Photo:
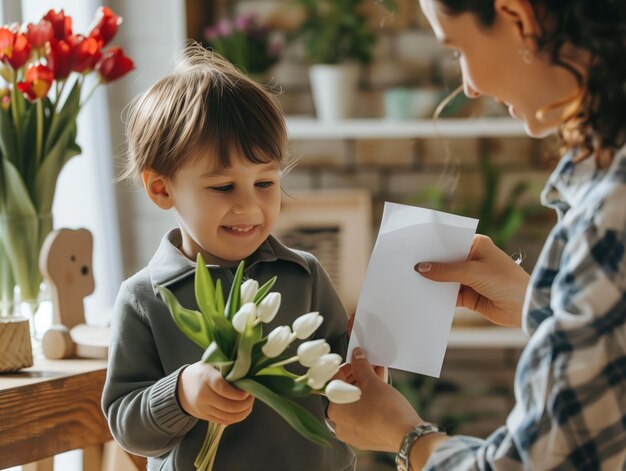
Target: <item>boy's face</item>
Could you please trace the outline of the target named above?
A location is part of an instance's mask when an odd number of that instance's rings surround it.
[[[238,153],[231,153],[231,164],[230,168],[215,168],[207,164],[207,159],[201,158],[182,167],[171,180],[165,183],[181,229],[183,244],[181,249],[186,256],[194,260],[198,252],[202,254],[206,262],[230,265],[251,255],[265,240],[271,232],[279,213],[281,202],[280,177],[281,173],[279,163],[274,161],[262,164],[251,163]]]

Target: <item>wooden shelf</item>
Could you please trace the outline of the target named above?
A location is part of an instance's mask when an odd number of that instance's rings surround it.
[[[527,344],[527,338],[521,329],[508,328],[496,326],[488,326],[484,327],[452,327],[447,348],[467,348],[476,349],[480,348],[489,349],[507,348],[516,349],[521,349]]]
[[[420,120],[355,119],[333,122],[324,122],[310,117],[290,116],[286,119],[289,137],[293,140],[368,139],[395,138],[428,138],[447,137],[451,138],[472,137],[515,137],[527,136],[522,122],[507,118],[447,119],[442,119],[436,122],[430,119]]]

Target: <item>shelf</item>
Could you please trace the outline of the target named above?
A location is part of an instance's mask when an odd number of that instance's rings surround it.
[[[489,349],[504,348],[521,349],[527,344],[527,338],[521,329],[508,328],[496,326],[489,326],[485,327],[453,327],[449,337],[448,348],[482,348]]]
[[[526,136],[522,122],[507,118],[486,118],[442,119],[435,123],[432,119],[406,121],[383,119],[355,119],[333,122],[323,122],[310,117],[289,116],[286,120],[289,138],[293,140],[340,139],[420,138],[455,137],[507,137]]]

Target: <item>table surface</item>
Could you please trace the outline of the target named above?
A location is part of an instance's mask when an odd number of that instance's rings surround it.
[[[107,360],[69,359],[57,360],[36,359],[33,366],[16,373],[0,375],[0,469],[36,461],[67,451],[104,443],[111,440],[109,428],[100,407],[100,400],[106,374]]]

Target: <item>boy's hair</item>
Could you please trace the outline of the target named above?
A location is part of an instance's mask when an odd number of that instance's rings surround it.
[[[142,171],[148,169],[170,178],[185,164],[206,156],[208,152],[222,168],[230,166],[230,152],[239,150],[250,162],[261,163],[272,161],[282,162],[287,149],[287,132],[282,110],[275,96],[241,72],[227,60],[197,44],[192,44],[185,49],[172,74],[161,79],[131,104],[127,125],[128,149],[128,158],[121,178],[139,177]]]

